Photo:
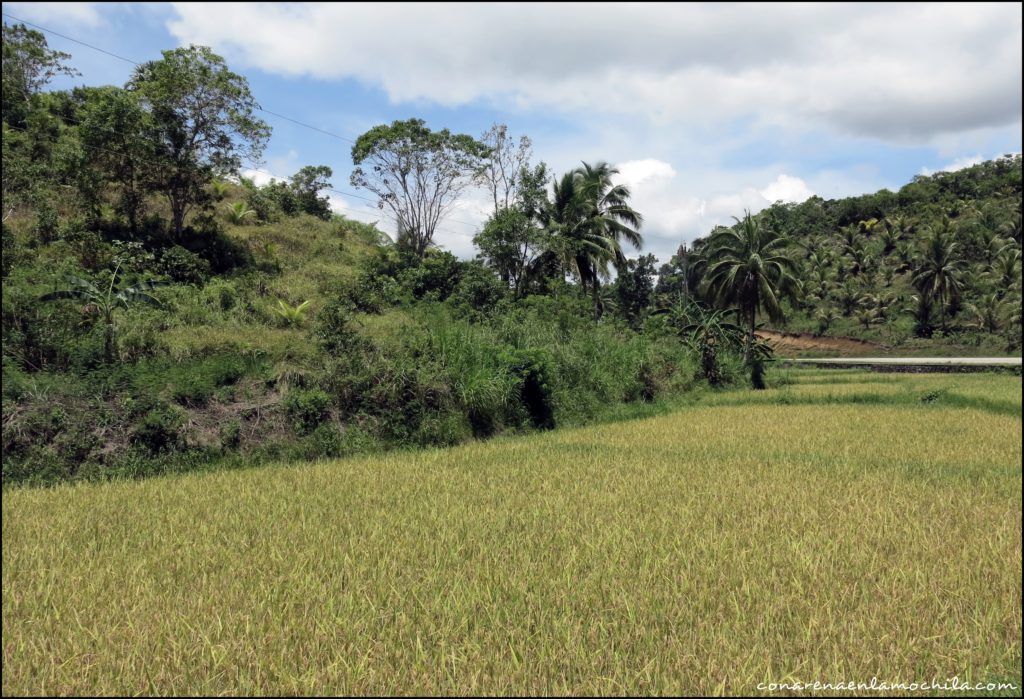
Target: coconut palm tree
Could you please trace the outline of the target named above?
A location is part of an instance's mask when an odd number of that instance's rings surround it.
[[[127,310],[136,303],[143,303],[154,306],[161,306],[158,300],[146,292],[160,286],[165,286],[167,282],[153,280],[141,282],[129,287],[117,288],[120,264],[117,266],[105,290],[89,281],[74,277],[68,279],[70,288],[55,291],[41,296],[39,300],[45,302],[66,299],[84,300],[83,314],[98,315],[104,323],[104,357],[108,363],[113,360],[116,348],[116,337],[115,314],[118,310]]]
[[[556,257],[561,267],[577,279],[584,290],[589,289],[594,302],[595,317],[600,317],[602,309],[600,293],[600,281],[608,278],[610,264],[620,265],[626,261],[622,246],[624,242],[640,250],[643,242],[639,229],[643,217],[629,206],[630,191],[628,187],[613,182],[616,169],[603,162],[592,165],[585,163],[555,181],[552,200],[546,211],[541,214],[542,223],[552,236],[550,255]]]
[[[929,305],[936,301],[939,306],[941,326],[945,329],[948,304],[952,301],[958,299],[963,286],[964,265],[959,258],[959,244],[954,238],[954,229],[949,218],[943,217],[942,223],[937,227],[932,229],[925,240],[921,256],[917,262],[917,268],[912,276],[912,283],[922,295],[928,299]]]
[[[977,328],[991,333],[996,333],[1002,328],[1007,308],[1007,303],[994,293],[981,296],[975,303],[967,305],[972,317],[972,325]]]
[[[783,319],[781,303],[782,297],[796,298],[800,290],[797,274],[797,263],[788,249],[792,241],[778,232],[764,226],[747,211],[742,221],[735,218],[736,226],[718,229],[709,239],[706,247],[708,262],[707,276],[709,292],[718,304],[738,306],[741,317],[747,324],[748,333],[744,348],[744,361],[750,362],[758,309],[763,310],[774,323]]]
[[[995,258],[990,268],[984,275],[999,288],[999,292],[1001,296],[1021,281],[1019,266],[1022,252],[1014,246],[1008,245],[1003,248]]]

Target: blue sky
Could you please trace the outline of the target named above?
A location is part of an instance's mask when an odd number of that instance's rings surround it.
[[[749,209],[756,211],[774,200],[801,201],[814,193],[829,198],[897,188],[918,174],[954,168],[1021,149],[1021,8],[1020,4],[906,5],[465,5],[134,3],[10,3],[4,12],[140,62],[159,57],[159,50],[193,43],[209,45],[247,78],[262,107],[352,139],[377,123],[417,116],[432,126],[478,135],[496,121],[532,138],[535,157],[562,171],[585,161],[606,160],[618,165],[645,219],[646,250],[666,259],[678,245]],[[309,163],[332,166],[334,187],[349,192],[350,143],[267,116],[275,131],[260,168],[284,176]],[[75,84],[124,84],[133,66],[50,33],[49,44],[70,54],[82,77],[53,83],[59,89]],[[485,196],[471,192],[439,231],[438,242],[462,256],[472,256],[472,233],[488,212]],[[360,199],[334,194],[338,211],[392,228],[380,212]]]

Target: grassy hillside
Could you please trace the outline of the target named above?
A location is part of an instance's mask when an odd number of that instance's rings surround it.
[[[4,285],[4,483],[44,483],[240,465],[271,459],[328,457],[406,446],[446,445],[500,433],[590,421],[622,404],[639,404],[677,395],[695,382],[693,364],[683,343],[668,334],[645,336],[614,320],[595,325],[582,298],[573,289],[512,304],[491,274],[436,251],[422,264],[409,264],[371,227],[338,217],[328,221],[305,215],[234,225],[221,213],[209,231],[191,233],[189,248],[151,241],[143,245],[80,232],[72,218],[48,240],[40,237],[32,218],[15,218],[7,229],[13,239],[14,260]],[[152,291],[160,307],[139,304],[117,313],[115,361],[104,359],[104,323],[82,301],[39,302],[39,297],[78,277],[106,284],[116,266],[128,281],[157,277],[169,283]],[[243,188],[230,188],[218,211],[225,212],[246,196]],[[234,266],[215,273],[212,262],[234,260]]]
[[[696,408],[660,417],[442,449],[243,471],[156,478],[141,482],[8,490],[3,493],[3,692],[17,693],[388,693],[760,694],[759,683],[800,680],[965,681],[1021,681],[1021,385],[1018,377],[993,375],[902,375],[801,371],[779,377],[781,389],[705,393]]]

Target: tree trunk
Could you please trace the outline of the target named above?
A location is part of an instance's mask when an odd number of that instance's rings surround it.
[[[749,311],[749,330],[744,348],[743,361],[745,365],[749,365],[752,354],[752,349],[755,337],[756,306]]]
[[[105,360],[108,364],[113,362],[115,351],[115,333],[113,321],[111,319],[106,323],[104,337],[104,352]]]
[[[184,226],[185,208],[183,204],[176,200],[172,200],[171,204],[172,212],[172,217],[175,239],[180,242]]]
[[[602,313],[602,306],[599,293],[599,283],[596,277],[595,277],[592,283],[591,292],[592,298],[594,305],[594,320],[600,320]]]

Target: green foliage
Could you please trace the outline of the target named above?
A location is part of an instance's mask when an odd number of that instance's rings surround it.
[[[353,327],[352,315],[352,307],[348,299],[338,299],[328,302],[318,314],[314,333],[324,351],[331,355],[347,353],[362,348],[365,342]]]
[[[131,435],[131,442],[148,450],[150,455],[173,450],[179,443],[183,419],[181,413],[170,406],[158,406],[146,412],[136,424]]]
[[[160,261],[161,271],[176,282],[188,284],[201,285],[209,278],[211,271],[209,262],[181,246],[175,245],[163,251]]]
[[[250,218],[256,216],[256,211],[247,207],[246,202],[240,201],[225,206],[224,210],[226,220],[233,225],[245,225]]]
[[[242,429],[241,422],[236,419],[225,422],[219,427],[219,434],[222,450],[227,451],[236,450],[240,447]]]
[[[452,134],[449,130],[431,131],[422,119],[409,119],[375,127],[360,136],[352,149],[353,169],[349,179],[353,187],[367,189],[378,197],[381,208],[387,208],[394,215],[399,233],[397,243],[421,258],[432,243],[435,230],[444,213],[472,181],[488,151],[487,147],[465,134]]]
[[[281,323],[287,327],[294,327],[303,325],[306,320],[306,314],[310,301],[308,300],[294,306],[287,303],[283,300],[279,299],[276,306],[272,307],[272,311]]]
[[[176,236],[181,237],[187,213],[195,207],[204,208],[210,201],[209,185],[216,178],[236,173],[244,158],[257,159],[269,138],[270,127],[255,116],[257,105],[245,78],[230,71],[222,59],[206,47],[191,46],[162,52],[162,59],[148,62],[136,68],[127,86],[128,90],[136,94],[142,107],[153,120],[153,139],[159,146],[154,152],[160,164],[149,173],[152,187],[166,196],[170,204],[173,230]]]
[[[69,277],[69,288],[48,293],[39,297],[40,301],[54,301],[68,299],[83,301],[82,312],[101,318],[104,326],[104,353],[107,361],[113,361],[116,350],[116,337],[115,314],[118,310],[127,310],[137,303],[159,306],[160,302],[147,292],[165,283],[157,280],[142,281],[130,286],[118,286],[120,263],[109,277],[109,282],[101,286],[77,277]]]
[[[292,427],[300,435],[311,434],[328,416],[331,403],[330,395],[319,389],[293,389],[284,397],[283,406]]]
[[[5,22],[2,28],[2,111],[5,122],[17,126],[24,125],[32,106],[33,99],[52,78],[58,75],[79,76],[78,71],[67,65],[66,61],[72,57],[68,54],[50,49],[43,34],[20,24],[9,25]]]
[[[718,304],[737,306],[749,328],[743,354],[749,360],[752,350],[757,311],[762,308],[772,321],[781,321],[783,317],[782,300],[785,296],[792,298],[798,294],[800,285],[795,258],[789,250],[791,241],[746,212],[742,221],[736,218],[736,226],[732,228],[719,228],[707,242],[707,282],[710,294]]]

